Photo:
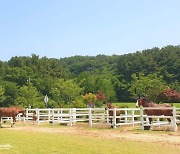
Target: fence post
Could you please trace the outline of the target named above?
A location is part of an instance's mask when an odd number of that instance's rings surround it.
[[[146,124],[148,124],[149,126],[150,122],[149,124],[149,120],[148,116],[144,117],[146,118]]]
[[[132,124],[134,128],[134,109],[132,109]]]
[[[48,123],[50,120],[50,107],[48,110]]]
[[[70,107],[69,112],[69,116],[70,126],[72,126],[72,121],[73,123],[72,119],[73,121],[73,112],[71,111],[73,111]]]
[[[143,112],[143,108],[140,108],[141,121],[141,130],[144,130],[144,119]]]
[[[173,121],[172,119],[173,125],[172,123],[173,127],[173,131],[177,131],[176,117],[176,109],[177,108],[173,107]]]
[[[127,108],[125,108],[125,123],[127,123]]]
[[[109,109],[107,109],[106,112],[106,121],[109,125]]]
[[[60,121],[63,121],[62,113],[63,114],[62,108],[60,108]]]
[[[52,125],[54,125],[54,109],[52,109]]]
[[[92,110],[93,109],[89,108],[89,126],[92,127]]]
[[[57,112],[58,117],[57,120],[59,124],[60,118],[60,112],[59,108]]]
[[[36,111],[37,115],[37,125],[39,125],[40,115],[39,109],[37,107]]]
[[[157,123],[160,123],[160,118],[157,118]]]
[[[77,123],[76,122],[76,108],[73,108],[72,111],[73,120],[73,124]]]
[[[116,108],[113,108],[113,128],[116,128]]]

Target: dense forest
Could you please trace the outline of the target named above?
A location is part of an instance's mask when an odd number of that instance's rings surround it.
[[[27,107],[45,107],[44,96],[48,94],[49,100],[47,107],[85,107],[88,102],[96,102],[96,106],[101,106],[104,101],[118,102],[123,101],[134,101],[139,96],[145,96],[155,100],[160,92],[168,88],[174,89],[180,92],[180,46],[167,46],[162,48],[154,48],[123,55],[116,55],[108,56],[104,55],[90,56],[77,56],[66,58],[56,59],[44,57],[41,58],[37,55],[33,54],[29,57],[13,57],[7,62],[0,61],[0,106],[6,106],[17,105]]]

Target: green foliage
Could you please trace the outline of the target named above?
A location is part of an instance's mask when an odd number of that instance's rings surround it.
[[[14,67],[10,68],[10,67],[6,69],[6,74],[5,76],[6,80],[17,83],[20,87],[21,86],[24,85],[27,81],[28,78],[33,75],[33,73],[31,69],[26,67],[22,68]]]
[[[78,97],[72,102],[72,106],[70,107],[75,108],[85,108],[86,107],[86,103],[85,105],[84,101],[82,97]]]
[[[157,96],[167,88],[167,86],[163,80],[162,76],[158,77],[157,74],[150,74],[146,76],[144,74],[140,73],[138,75],[134,74],[132,76],[132,81],[130,89],[129,89],[133,97],[134,98],[138,98],[136,97],[142,96],[146,97],[152,100],[156,100]]]
[[[113,84],[115,88],[116,94],[117,94],[118,100],[125,101],[132,101],[131,96],[130,98],[130,93],[128,89],[130,88],[130,82],[126,80],[127,79],[122,76],[124,75],[118,75],[114,76],[113,80]]]
[[[100,107],[101,109],[102,105],[103,107],[104,101],[96,100],[95,105],[95,107]]]
[[[52,97],[52,99],[56,101],[57,103],[58,101],[59,106],[63,106],[61,105],[63,104],[70,107],[71,106],[76,106],[75,104],[80,96],[83,90],[83,89],[78,86],[73,80],[69,80],[65,81],[64,79],[58,79],[55,84],[53,88],[51,89],[50,93]]]
[[[169,85],[171,89],[173,89],[180,92],[180,81],[176,81],[174,82]]]
[[[122,78],[120,78],[120,82],[124,81],[125,85],[122,87],[121,83],[120,85],[115,88],[119,91],[120,95],[123,90],[124,86],[124,96],[127,97],[122,99],[119,96],[119,100],[124,100],[128,98],[129,98],[128,92],[129,86],[125,86],[129,84],[127,83],[131,82],[131,75],[133,74],[142,73],[146,75],[155,73],[159,76],[163,76],[163,81],[164,79],[166,83],[170,85],[177,81],[179,82],[180,77],[180,73],[178,73],[180,69],[180,47],[178,46],[168,46],[161,49],[157,48],[150,49],[142,51],[143,52],[138,52],[131,54],[124,55],[120,56],[117,66],[117,70],[119,75],[122,75]],[[177,89],[176,87],[173,88]]]
[[[113,79],[114,77],[112,76],[114,72],[111,73],[107,70],[105,69],[100,72],[96,72],[90,73],[86,72],[81,74],[77,76],[77,81],[80,85],[80,86],[84,88],[84,93],[97,93],[99,91],[103,92],[106,97],[106,99],[110,101],[114,101],[117,100],[117,97],[114,84],[113,83]]]
[[[16,98],[15,103],[15,104],[19,106],[26,107],[26,108],[32,106],[30,107],[37,108],[39,107],[40,108],[46,107],[44,105],[43,98],[42,96],[32,84],[28,84],[26,87],[26,85],[22,86],[19,90],[19,96]]]
[[[116,95],[115,91],[114,86],[112,83],[112,82],[111,78],[107,78],[102,76],[102,77],[97,78],[96,83],[96,87],[97,91],[99,90],[103,92],[105,95],[107,100],[111,101],[115,101],[116,99]]]
[[[136,102],[120,102],[116,103],[112,103],[113,106],[119,106],[119,108],[135,108],[136,107],[135,103],[136,105]]]
[[[92,107],[94,107],[95,104],[95,107],[102,107],[104,102],[106,98],[102,92],[98,91],[98,93],[97,94],[89,93],[88,93],[81,97],[84,99],[84,100],[87,106]]]
[[[17,98],[18,94],[18,88],[19,88],[16,83],[7,81],[0,80],[0,84],[4,86],[2,86],[3,88],[4,93],[3,95],[3,99],[0,105],[5,106],[11,106],[11,104],[14,104],[14,100]]]
[[[0,87],[0,104],[2,104],[2,103],[5,99],[4,93],[5,95],[5,90],[1,85]]]
[[[90,104],[94,103],[97,99],[95,94],[89,93],[87,94],[86,94],[83,96],[82,96],[87,103]]]
[[[123,55],[116,55],[108,56],[104,55],[90,56],[77,56],[66,58],[58,59],[43,57],[41,58],[37,55],[33,54],[29,57],[13,57],[7,62],[0,61],[0,85],[2,86],[0,89],[1,93],[3,93],[0,99],[0,106],[9,106],[14,105],[18,101],[22,102],[30,103],[21,95],[26,91],[24,87],[28,83],[32,83],[32,91],[38,93],[35,98],[39,98],[39,100],[29,98],[34,106],[40,107],[44,107],[43,98],[46,94],[49,96],[49,107],[79,106],[83,106],[80,97],[83,95],[90,93],[96,94],[99,90],[103,92],[107,100],[112,102],[119,101],[134,101],[134,99],[137,95],[132,87],[135,79],[132,78],[132,74],[137,74],[141,73],[144,74],[143,81],[143,85],[148,85],[146,89],[142,90],[137,89],[138,94],[147,96],[154,99],[159,90],[147,90],[157,86],[151,82],[154,82],[162,88],[159,83],[166,84],[171,88],[180,91],[180,47],[178,46],[167,46],[161,49],[157,48],[148,49],[141,52],[138,51],[135,53]],[[145,78],[146,77],[151,78],[149,74],[156,74],[157,76],[153,80]],[[141,83],[139,87],[143,87]]]

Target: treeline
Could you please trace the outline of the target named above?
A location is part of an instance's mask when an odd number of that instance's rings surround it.
[[[59,59],[49,59],[45,57],[40,58],[38,55],[32,54],[31,57],[12,57],[9,61],[5,62],[0,61],[0,106],[5,106],[18,105],[26,107],[32,106],[35,107],[45,107],[44,101],[44,97],[47,93],[49,99],[48,107],[84,107],[89,101],[83,97],[88,94],[92,94],[96,95],[100,92],[104,94],[105,98],[103,101],[107,100],[112,102],[119,101],[134,101],[137,96],[142,95],[154,99],[160,92],[166,88],[171,88],[180,91],[180,46],[168,46],[160,49],[156,48],[150,49],[130,54],[122,55],[104,56],[106,55],[90,56],[77,56]],[[97,103],[100,107],[102,103]]]

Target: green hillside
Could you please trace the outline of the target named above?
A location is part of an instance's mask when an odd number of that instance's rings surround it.
[[[180,46],[167,46],[161,49],[157,48],[154,48],[141,51],[134,53],[123,55],[116,55],[108,56],[104,55],[90,56],[77,56],[59,59],[50,59],[46,57],[41,58],[37,55],[33,54],[29,57],[13,57],[7,62],[0,61],[0,106],[20,105],[26,107],[30,106],[37,107],[44,107],[44,97],[47,93],[49,97],[48,107],[84,107],[85,103],[82,98],[82,95],[89,93],[97,94],[98,91],[103,92],[106,97],[106,100],[113,102],[122,101],[134,101],[136,95],[141,94],[151,97],[153,94],[147,90],[155,88],[154,93],[157,93],[164,88],[171,88],[180,91]],[[152,87],[148,87],[148,85],[152,85]],[[161,90],[157,88],[161,86]],[[150,83],[151,80],[155,83]],[[142,90],[145,86],[145,91]],[[152,98],[155,98],[155,94]]]

